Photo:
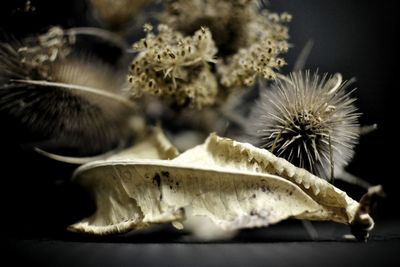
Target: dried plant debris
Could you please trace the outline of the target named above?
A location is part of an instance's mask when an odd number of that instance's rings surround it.
[[[211,37],[210,31],[206,28],[202,28],[195,32],[193,36],[186,37],[165,25],[159,25],[157,34],[153,33],[151,25],[146,25],[147,37],[134,44],[134,49],[140,52],[131,65],[131,72],[128,79],[132,87],[132,98],[140,97],[144,93],[148,93],[165,98],[169,101],[180,106],[189,106],[198,108],[215,103],[217,93],[217,83],[215,78],[211,72],[208,62],[213,62],[216,49]]]
[[[0,43],[0,111],[8,116],[23,131],[27,130],[27,138],[35,138],[26,142],[40,142],[40,146],[46,149],[71,149],[72,153],[85,154],[99,153],[119,145],[122,139],[126,138],[128,134],[127,124],[129,116],[132,112],[133,105],[121,89],[125,82],[124,76],[94,57],[78,55],[72,53],[74,41],[72,36],[64,34],[64,30],[56,27],[49,30],[49,32],[36,38],[30,38],[19,44]]]
[[[123,233],[148,227],[155,224],[172,223],[179,228],[185,227],[185,221],[197,217],[209,220],[224,233],[238,229],[267,226],[289,218],[312,220],[327,220],[352,225],[353,232],[364,233],[356,236],[360,239],[366,239],[374,224],[365,207],[369,201],[364,201],[360,204],[332,185],[303,169],[299,168],[263,149],[256,148],[249,144],[236,142],[230,139],[222,138],[212,134],[204,144],[191,149],[171,160],[155,159],[143,159],[132,154],[124,158],[93,162],[79,168],[75,174],[75,180],[92,193],[97,205],[97,210],[92,216],[68,227],[72,231],[100,235]],[[377,188],[366,195],[367,200],[381,190]],[[203,234],[207,238],[207,228]]]
[[[354,147],[358,143],[359,133],[358,113],[354,103],[356,99],[350,96],[351,92],[347,92],[348,83],[342,81],[341,75],[337,74],[333,76],[323,75],[307,72],[296,72],[283,79],[279,79],[269,87],[262,91],[260,99],[253,109],[248,121],[247,129],[251,142],[257,146],[267,149],[278,156],[286,159],[294,165],[303,168],[320,177],[327,179],[333,178],[335,172],[339,173],[350,161],[354,154]]]
[[[160,17],[161,21],[176,30],[188,35],[192,34],[201,26],[208,27],[217,46],[219,61],[217,65],[220,83],[226,88],[247,87],[253,85],[257,74],[270,80],[276,77],[275,71],[284,65],[285,61],[279,56],[287,51],[289,46],[287,42],[289,36],[286,24],[292,17],[287,13],[278,14],[272,13],[263,7],[260,8],[259,1],[255,0],[210,0],[206,1],[200,0],[191,1],[179,0],[165,1],[165,8]]]

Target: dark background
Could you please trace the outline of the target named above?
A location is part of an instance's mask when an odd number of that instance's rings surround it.
[[[361,123],[365,125],[378,123],[378,130],[362,137],[349,171],[373,184],[382,184],[388,197],[380,201],[376,212],[377,220],[377,231],[368,244],[336,243],[339,234],[346,231],[333,224],[318,226],[324,242],[310,242],[302,227],[293,222],[274,228],[277,234],[271,234],[269,229],[257,234],[246,232],[231,244],[197,244],[176,242],[176,233],[123,238],[99,239],[72,236],[64,231],[67,225],[90,213],[94,207],[84,192],[67,181],[73,167],[50,161],[24,149],[16,140],[19,133],[12,134],[12,129],[2,122],[0,139],[1,167],[1,202],[2,212],[1,233],[9,239],[13,253],[24,256],[28,260],[66,266],[82,262],[110,265],[126,265],[176,262],[170,266],[191,264],[195,265],[219,263],[226,261],[241,267],[250,260],[260,266],[267,262],[272,262],[280,266],[307,263],[320,263],[326,266],[342,264],[349,260],[350,265],[361,264],[375,266],[381,263],[400,262],[395,251],[399,251],[399,210],[398,205],[399,177],[397,167],[398,136],[397,127],[398,104],[394,102],[398,92],[398,51],[399,47],[396,39],[399,32],[395,5],[395,1],[342,0],[338,1],[304,0],[270,0],[270,9],[274,11],[287,11],[294,16],[290,26],[291,42],[293,46],[287,57],[289,71],[299,53],[308,40],[314,40],[314,47],[305,67],[314,70],[318,68],[320,72],[341,72],[346,80],[355,77],[358,81],[353,85],[358,88],[354,94],[358,99],[357,105],[362,114]],[[18,38],[44,31],[51,25],[60,25],[65,27],[99,25],[92,17],[84,1],[33,1],[32,5],[36,7],[35,12],[22,12],[25,1],[1,1],[0,6],[0,27],[3,39],[12,36]],[[364,191],[355,187],[339,183],[351,196],[358,199]],[[98,254],[93,253],[92,248],[98,250]],[[169,256],[169,261],[162,261]]]

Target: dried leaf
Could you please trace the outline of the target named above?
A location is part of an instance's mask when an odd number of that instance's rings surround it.
[[[97,204],[97,211],[91,216],[69,227],[73,231],[102,235],[126,232],[143,228],[156,224],[170,222],[185,227],[185,220],[197,216],[207,218],[223,231],[266,226],[290,218],[313,220],[329,220],[350,225],[356,221],[359,229],[366,229],[364,238],[373,226],[373,220],[366,212],[360,212],[364,207],[336,187],[304,170],[297,167],[265,150],[256,148],[249,144],[241,143],[212,134],[203,144],[187,151],[172,160],[148,159],[138,158],[133,155],[90,163],[79,168],[75,174],[75,180],[92,192]]]

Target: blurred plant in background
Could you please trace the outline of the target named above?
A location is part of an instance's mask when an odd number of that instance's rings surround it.
[[[160,122],[178,147],[185,149],[202,142],[204,137],[213,131],[234,138],[241,138],[267,149],[320,176],[328,179],[334,166],[340,169],[349,162],[358,139],[358,114],[353,106],[354,101],[341,84],[334,91],[333,78],[321,81],[317,76],[294,74],[286,76],[279,72],[286,63],[284,56],[290,47],[288,24],[292,18],[289,13],[272,13],[262,0],[167,0],[163,1],[103,0],[87,0],[88,15],[95,17],[105,29],[95,28],[60,28],[50,24],[48,33],[28,37],[18,46],[3,42],[0,51],[1,110],[13,116],[44,139],[53,140],[45,148],[59,147],[61,140],[67,147],[90,154],[102,152],[132,143],[136,137],[145,134],[146,126]],[[120,52],[113,54],[119,64],[110,63],[110,47]],[[99,52],[94,50],[105,43],[109,46]],[[88,43],[84,53],[77,43]],[[248,115],[240,111],[243,106],[247,106]],[[144,32],[134,26],[141,22]],[[244,97],[247,92],[252,97]],[[260,94],[260,102],[255,104]]]

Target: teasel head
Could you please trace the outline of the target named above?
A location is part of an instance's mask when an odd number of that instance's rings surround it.
[[[11,136],[17,138],[19,142],[55,153],[76,156],[86,156],[102,153],[119,146],[131,137],[127,125],[134,106],[125,96],[122,89],[124,84],[125,77],[97,58],[75,51],[75,36],[68,35],[62,28],[51,28],[48,33],[21,41],[12,43],[0,43],[0,114],[9,131]]]
[[[261,94],[259,102],[255,106],[251,113],[247,130],[253,143],[258,146],[266,149],[296,165],[303,168],[324,179],[331,180],[334,176],[335,170],[339,170],[345,167],[353,157],[355,145],[358,143],[359,135],[358,113],[354,103],[356,99],[350,96],[351,92],[346,92],[349,82],[343,82],[340,74],[329,76],[325,74],[321,76],[317,73],[305,72],[294,72],[287,77],[276,80],[270,88],[266,88]]]

